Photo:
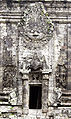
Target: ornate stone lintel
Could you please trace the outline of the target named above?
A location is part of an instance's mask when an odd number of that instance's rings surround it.
[[[51,75],[51,70],[47,71],[41,70],[43,71],[37,71],[29,72],[31,71],[22,72],[23,75],[22,80],[29,80],[29,76],[32,74],[37,74],[35,75],[39,74],[42,75],[42,80],[48,80],[49,78],[50,73]]]

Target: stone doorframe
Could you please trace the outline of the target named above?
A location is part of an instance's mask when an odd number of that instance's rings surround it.
[[[37,85],[42,84],[42,112],[45,112],[46,114],[48,107],[47,109],[48,105],[47,107],[48,103],[48,97],[49,83],[49,76],[50,72],[43,72],[42,70],[42,80],[40,81],[30,81],[29,76],[30,72],[24,72],[23,75],[22,79],[23,85],[23,95],[22,100],[23,98],[22,102],[23,100],[23,114],[28,114],[29,112],[29,85],[33,84],[31,85]]]

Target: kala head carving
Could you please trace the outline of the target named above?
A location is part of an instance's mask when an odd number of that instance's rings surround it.
[[[49,18],[47,13],[44,8],[43,3],[37,2],[38,3],[33,3],[24,5],[24,11],[23,9],[22,19],[20,25],[22,26],[23,30],[23,32],[19,32],[22,34],[20,35],[25,35],[28,39],[33,40],[44,40],[47,35],[48,37],[47,41],[50,40],[51,36],[52,38],[53,30],[53,24]]]

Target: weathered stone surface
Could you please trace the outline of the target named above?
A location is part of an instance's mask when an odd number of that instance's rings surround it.
[[[14,85],[14,83],[16,72],[16,67],[15,67],[12,65],[8,65],[4,68],[3,81],[3,88],[7,87],[10,88],[11,86],[11,89]]]
[[[0,0],[0,92],[0,118],[2,119],[6,118],[7,119],[57,119],[70,119],[71,117],[71,107],[70,109],[71,101],[71,55],[70,57],[71,51],[71,11],[71,4],[70,0],[64,1],[58,0],[56,1],[50,0],[3,0],[5,1]],[[31,85],[36,86],[42,85],[42,108],[40,109],[29,109],[30,84]]]

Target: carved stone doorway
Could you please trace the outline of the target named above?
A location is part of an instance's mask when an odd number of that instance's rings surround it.
[[[37,111],[35,110],[39,110],[43,112],[41,113],[45,112],[46,113],[48,108],[47,107],[48,94],[49,76],[48,78],[49,73],[47,72],[34,71],[33,73],[32,71],[30,72],[24,73],[22,78],[23,82],[23,113],[25,114],[29,114],[29,111],[33,110]]]

